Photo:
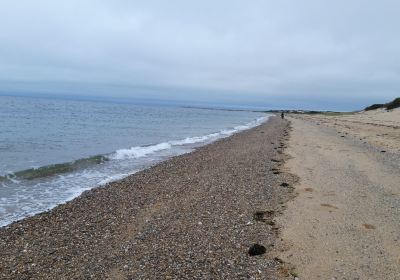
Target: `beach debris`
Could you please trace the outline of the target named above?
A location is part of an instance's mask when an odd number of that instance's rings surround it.
[[[259,210],[261,211],[256,211],[253,215],[253,217],[255,221],[264,222],[272,221],[273,214],[276,212],[273,210]]]
[[[289,187],[289,184],[285,182],[284,182],[280,184],[280,186],[285,187]]]
[[[253,244],[249,249],[248,253],[250,256],[254,256],[261,255],[266,253],[266,249],[263,245],[257,244]]]

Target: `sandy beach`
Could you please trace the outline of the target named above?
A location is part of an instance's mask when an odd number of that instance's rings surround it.
[[[290,128],[289,122],[275,117],[263,125],[218,141],[188,154],[176,157],[119,181],[86,192],[78,198],[48,212],[25,219],[0,230],[0,279],[292,279],[290,272],[277,256],[275,246],[279,240],[279,228],[275,223],[275,216],[282,212],[285,203],[293,197],[292,184],[296,178],[280,169],[286,157],[283,152]],[[249,249],[254,243],[265,247],[265,255],[249,256]]]
[[[340,115],[292,115],[289,119],[294,127],[287,152],[293,157],[284,167],[300,177],[299,184],[295,186],[298,196],[288,204],[288,209],[278,222],[283,226],[284,251],[281,255],[282,259],[294,265],[299,279],[385,279],[390,280],[399,279],[400,271],[400,149],[400,110],[396,109],[389,112],[382,110]]]
[[[0,274],[2,279],[305,279],[397,279],[400,274],[400,175],[400,109],[388,112],[381,110],[349,114],[292,114],[285,120],[275,117],[262,125],[202,147],[191,153],[176,157],[121,180],[86,192],[76,199],[49,211],[12,224],[0,230]],[[248,251],[255,243],[266,248],[262,255],[251,256]]]

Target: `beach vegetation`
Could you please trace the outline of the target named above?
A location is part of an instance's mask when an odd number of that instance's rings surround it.
[[[379,109],[384,109],[391,110],[400,107],[400,97],[399,97],[388,103],[382,104],[374,104],[369,106],[365,108],[365,111],[367,111]]]

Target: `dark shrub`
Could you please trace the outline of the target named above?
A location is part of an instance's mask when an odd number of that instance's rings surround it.
[[[384,108],[385,106],[385,104],[374,104],[365,108],[365,111],[373,110],[381,108]]]
[[[386,110],[390,110],[395,108],[399,108],[400,106],[400,98],[397,98],[395,99],[391,102],[387,104],[386,108],[388,109]]]
[[[389,110],[400,107],[400,97],[399,97],[388,103],[384,104],[374,104],[365,108],[365,111],[373,110],[381,108],[387,108],[385,109]]]

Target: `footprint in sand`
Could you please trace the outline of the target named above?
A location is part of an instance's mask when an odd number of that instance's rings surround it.
[[[325,203],[319,205],[321,205],[321,206],[335,209],[339,209],[339,208],[333,205]]]
[[[367,229],[375,229],[376,227],[370,224],[362,224],[363,227]]]
[[[331,191],[326,193],[322,196],[335,196],[336,195],[335,192]]]

